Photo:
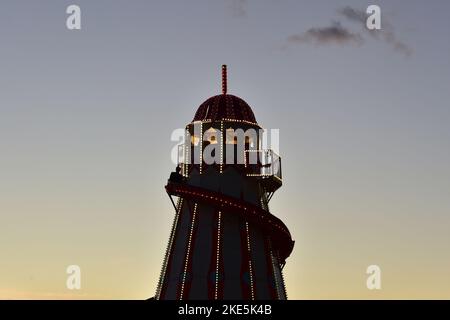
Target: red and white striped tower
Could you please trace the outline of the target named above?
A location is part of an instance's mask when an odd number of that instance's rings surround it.
[[[246,300],[263,299],[287,299],[282,272],[285,261],[292,251],[294,244],[289,231],[282,221],[269,212],[269,201],[275,191],[282,185],[281,174],[281,158],[271,150],[261,150],[263,136],[237,135],[238,129],[248,133],[250,128],[259,133],[260,128],[249,105],[243,99],[227,93],[227,74],[225,64],[222,68],[222,94],[210,98],[200,105],[192,122],[186,126],[186,139],[179,151],[179,161],[184,179],[180,181],[169,180],[166,189],[175,207],[175,216],[164,260],[156,294],[156,299],[242,299]],[[217,160],[212,163],[204,156],[207,151]],[[176,205],[173,197],[179,197]]]

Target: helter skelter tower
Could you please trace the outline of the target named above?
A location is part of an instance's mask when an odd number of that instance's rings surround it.
[[[262,135],[246,135],[250,128],[259,133],[261,128],[258,124],[251,108],[243,99],[227,93],[227,75],[225,64],[222,68],[222,94],[211,97],[200,105],[192,122],[186,126],[184,144],[178,149],[178,160],[183,178],[169,179],[166,189],[175,208],[175,216],[156,293],[156,299],[242,299],[246,300],[261,299],[287,299],[282,272],[286,259],[292,251],[294,244],[289,231],[282,221],[270,213],[268,204],[274,192],[282,186],[280,157],[270,150],[262,150]],[[207,152],[217,160],[212,162],[204,157]],[[176,205],[173,196],[179,198]]]

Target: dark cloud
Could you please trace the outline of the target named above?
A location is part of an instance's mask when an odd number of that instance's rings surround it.
[[[382,41],[398,52],[406,56],[412,55],[413,51],[411,47],[401,40],[398,37],[392,24],[386,19],[385,15],[382,15],[381,30],[369,30],[366,26],[368,15],[364,10],[353,8],[348,5],[337,10],[338,14],[347,21],[359,24],[362,29],[357,32],[353,32],[342,25],[340,21],[334,22],[331,26],[321,27],[315,27],[308,29],[305,33],[291,35],[287,40],[287,44],[300,44],[304,43],[321,44],[360,45],[364,43],[365,39],[364,35],[368,35],[375,40]]]
[[[247,15],[248,0],[227,0],[229,9],[231,13],[234,17],[246,17]]]
[[[365,11],[357,9],[352,8],[349,6],[348,6],[338,9],[338,13],[342,15],[349,20],[363,23],[365,27],[367,16],[367,15]]]
[[[288,43],[311,43],[319,45],[322,44],[328,44],[332,43],[339,44],[355,44],[359,45],[363,43],[363,39],[359,34],[350,32],[349,30],[345,28],[338,22],[334,22],[331,26],[319,28],[311,28],[304,33],[300,34],[291,35],[288,39]]]
[[[366,12],[362,10],[353,8],[348,6],[338,9],[338,13],[350,21],[360,23],[365,32],[366,32],[376,39],[383,40],[387,44],[391,46],[394,50],[406,56],[412,55],[413,51],[411,47],[401,40],[397,36],[393,26],[387,19],[384,14],[382,17],[381,30],[371,30],[367,29],[366,25],[366,21],[368,16]]]

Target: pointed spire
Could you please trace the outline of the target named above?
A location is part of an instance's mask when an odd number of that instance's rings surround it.
[[[226,65],[222,65],[222,94],[227,94],[227,67]]]

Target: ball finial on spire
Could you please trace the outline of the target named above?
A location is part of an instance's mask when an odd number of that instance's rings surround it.
[[[227,94],[227,67],[224,63],[224,65],[222,65],[222,94]]]

